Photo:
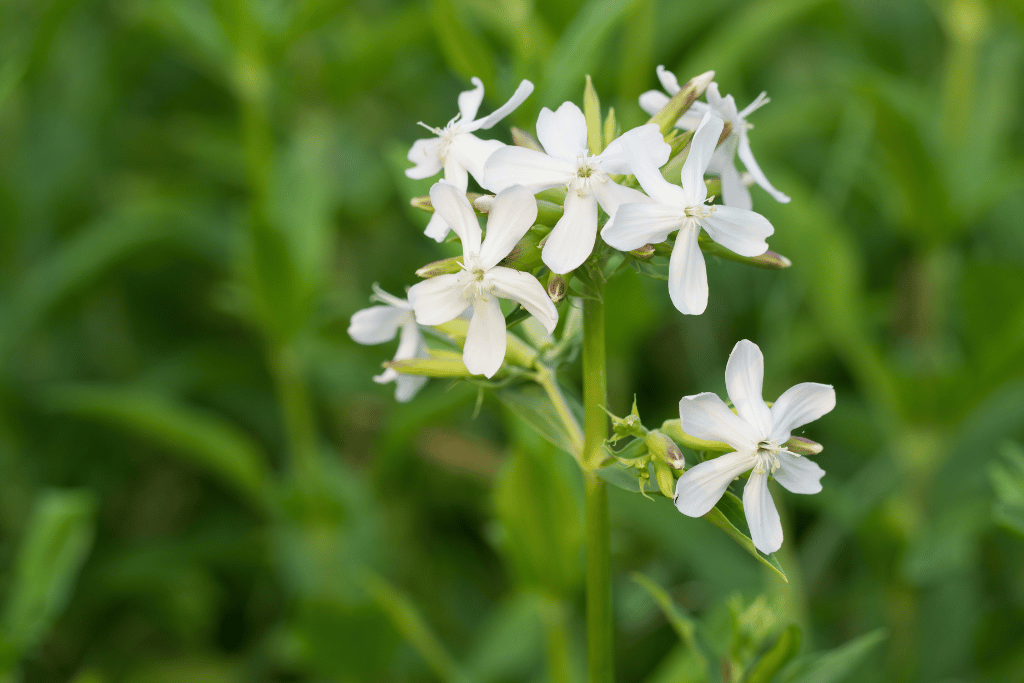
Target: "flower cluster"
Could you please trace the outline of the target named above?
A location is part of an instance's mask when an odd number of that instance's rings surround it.
[[[425,234],[441,243],[453,231],[461,243],[462,257],[437,262],[416,272],[427,279],[409,288],[407,301],[377,290],[375,297],[382,304],[353,314],[349,334],[360,344],[384,343],[402,332],[397,354],[377,382],[396,381],[396,399],[408,400],[423,386],[425,375],[494,377],[505,365],[507,349],[523,343],[507,331],[507,320],[530,316],[550,336],[559,325],[559,305],[566,311],[565,290],[585,295],[588,282],[630,265],[643,272],[655,255],[668,255],[667,277],[670,300],[682,314],[702,315],[709,299],[704,251],[766,267],[787,267],[789,261],[766,250],[774,228],[765,217],[753,211],[749,185],[757,184],[779,203],[790,201],[765,178],[750,149],[748,115],[769,101],[764,93],[740,111],[731,95],[722,97],[710,71],[680,86],[675,76],[659,65],[657,73],[667,94],[652,90],[640,96],[640,107],[653,116],[650,122],[617,135],[613,113],[602,123],[595,93],[589,93],[586,113],[570,101],[553,110],[542,108],[536,122],[536,138],[516,130],[516,146],[477,137],[519,107],[534,90],[524,79],[508,102],[486,117],[477,118],[485,90],[480,79],[458,97],[458,114],[443,128],[426,127],[435,137],[417,140],[409,151],[407,176],[418,180],[444,174],[415,205],[433,212]],[[792,430],[830,411],[836,401],[831,386],[801,383],[783,394],[770,408],[762,398],[763,359],[757,346],[746,340],[737,343],[726,368],[726,383],[735,413],[718,397],[708,393],[685,397],[680,404],[680,428],[694,438],[725,444],[734,451],[692,466],[677,479],[674,499],[680,512],[699,517],[713,508],[733,480],[750,470],[742,500],[754,545],[766,554],[782,545],[782,528],[766,483],[770,476],[795,493],[817,493],[824,471],[788,446]],[[425,343],[424,329],[460,345],[461,357]],[[467,195],[470,175],[490,196]],[[671,493],[672,476],[662,472],[661,490]],[[709,184],[720,183],[722,202],[709,195]],[[521,313],[504,313],[502,299],[512,302]],[[568,347],[547,337],[556,354]],[[735,164],[737,155],[746,170],[742,175]],[[462,332],[450,333],[454,320]],[[486,213],[486,231],[479,223]]]

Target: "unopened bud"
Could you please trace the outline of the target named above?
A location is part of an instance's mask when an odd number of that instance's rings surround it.
[[[628,253],[637,260],[648,261],[654,257],[655,253],[655,245],[647,244],[631,251]]]
[[[691,450],[722,453],[733,451],[736,449],[723,442],[707,441],[693,436],[683,431],[681,427],[679,419],[674,419],[665,421],[659,430],[670,436],[674,441],[679,443]]]
[[[443,378],[471,377],[471,375],[461,359],[435,358],[414,358],[416,359],[400,360],[383,363],[384,367],[393,369],[402,374],[415,375],[428,377]]]
[[[649,450],[656,459],[660,459],[666,464],[677,470],[682,470],[685,465],[685,457],[678,445],[664,432],[657,430],[652,430],[645,437],[646,442]]]
[[[554,226],[562,217],[564,213],[563,205],[555,203],[551,201],[541,199],[537,199],[537,203],[538,213],[536,221],[537,224],[548,226]]]
[[[458,273],[462,267],[461,265],[462,257],[452,257],[427,264],[414,272],[419,278],[431,278],[440,275]]]
[[[698,238],[699,246],[704,253],[764,269],[779,270],[790,267],[793,263],[787,258],[770,250],[758,256],[750,257],[741,256],[729,250],[715,242],[708,236],[701,234]]]
[[[688,131],[682,132],[677,129],[673,129],[671,133],[665,137],[665,141],[671,146],[670,158],[676,157],[691,143],[695,131]],[[678,173],[675,175],[678,177]]]
[[[543,153],[544,149],[536,139],[529,132],[517,127],[511,127],[511,134],[514,145],[534,150]]]
[[[671,469],[667,463],[655,457],[652,461],[656,482],[661,493],[668,498],[673,499],[676,481]]]
[[[564,276],[558,274],[552,273],[549,278],[547,283],[546,290],[549,297],[553,303],[557,304],[564,300],[568,290],[567,282]]]
[[[539,264],[541,256],[538,243],[539,239],[537,233],[531,230],[527,232],[500,263],[503,266],[516,268],[520,270],[529,270]]]
[[[609,108],[608,113],[605,120],[603,129],[604,143],[606,147],[617,137],[617,123],[614,108]]]
[[[815,455],[823,452],[823,446],[818,443],[802,437],[793,436],[784,444],[784,448],[794,454],[803,456],[808,455]]]
[[[665,106],[650,119],[649,123],[658,124],[663,135],[667,135],[674,127],[677,121],[704,92],[714,77],[714,71],[709,71],[690,80],[680,88],[679,92],[674,95]]]
[[[495,197],[494,195],[479,195],[472,199],[472,204],[474,208],[477,211],[483,214],[488,214],[490,211],[494,201]]]
[[[410,200],[410,204],[415,208],[425,211],[430,212],[434,211],[429,195],[424,195],[426,196],[415,197]]]

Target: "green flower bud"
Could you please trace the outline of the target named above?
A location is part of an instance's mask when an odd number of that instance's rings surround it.
[[[667,135],[674,127],[677,121],[704,92],[715,76],[713,71],[709,71],[692,79],[682,86],[678,93],[671,98],[664,108],[653,116],[648,123],[658,124],[663,135]]]
[[[585,79],[584,104],[583,108],[587,130],[589,154],[598,155],[603,149],[602,130],[599,97],[588,73]]]
[[[511,134],[514,145],[534,150],[543,153],[544,149],[536,139],[529,132],[517,127],[511,127]]]
[[[652,463],[658,488],[663,495],[670,499],[674,498],[675,484],[676,480],[672,472],[672,468],[662,460],[654,457]]]
[[[441,358],[431,358],[427,359],[417,358],[416,359],[400,360],[383,363],[384,367],[393,369],[400,373],[405,374],[439,378],[448,378],[471,377],[471,375],[461,359]]]
[[[704,253],[764,269],[779,270],[790,267],[792,263],[789,259],[770,250],[761,255],[754,257],[746,257],[738,255],[715,242],[707,234],[701,233],[698,238],[700,248]]]
[[[501,261],[500,265],[524,271],[528,271],[541,264],[541,252],[539,246],[540,238],[536,231],[531,230],[514,246],[508,255]]]
[[[675,441],[683,446],[695,451],[704,451],[720,453],[731,452],[736,450],[731,446],[722,442],[708,441],[694,437],[686,433],[682,430],[678,419],[666,420],[661,427],[661,431],[669,436]]]
[[[549,297],[553,303],[557,304],[564,300],[568,290],[568,284],[565,277],[559,274],[551,273],[546,286],[546,290]]]
[[[603,137],[605,147],[613,141],[617,136],[617,123],[615,115],[614,108],[609,108],[607,116],[604,123]]]
[[[650,261],[655,255],[655,246],[648,244],[628,252],[630,255],[636,259],[642,261]]]
[[[823,450],[823,446],[818,443],[802,437],[792,436],[782,447],[794,454],[803,456],[820,454]]]
[[[430,263],[416,270],[415,273],[419,278],[431,278],[440,275],[458,273],[461,269],[461,263],[462,257],[451,257]]]
[[[655,460],[660,460],[674,469],[681,470],[685,467],[685,459],[684,455],[677,444],[666,434],[658,430],[652,430],[644,437],[650,453],[654,456]]]
[[[429,195],[424,195],[426,196],[415,197],[410,200],[410,204],[415,208],[428,212],[433,213],[434,210],[430,199]]]
[[[562,216],[564,212],[564,207],[560,204],[541,199],[537,199],[538,215],[536,221],[538,224],[553,227]]]

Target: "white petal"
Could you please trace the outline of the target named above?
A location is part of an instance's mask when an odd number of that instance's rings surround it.
[[[769,408],[763,399],[763,385],[764,365],[763,356],[758,346],[749,340],[741,340],[734,347],[729,357],[725,372],[725,376],[727,391],[740,417],[753,426],[760,436],[767,438],[771,430],[772,422]]]
[[[424,376],[411,375],[399,373],[395,380],[396,384],[395,393],[395,400],[401,403],[407,402],[412,399],[417,392],[426,384],[428,378]]]
[[[433,176],[442,170],[442,163],[439,157],[439,153],[442,142],[440,138],[416,139],[407,156],[407,160],[417,165],[405,171],[406,176],[413,179],[425,179]]]
[[[746,168],[756,183],[770,194],[777,201],[781,203],[788,203],[791,198],[775,188],[768,180],[761,170],[754,157],[751,150],[748,137],[745,132],[739,136],[738,155]]]
[[[764,238],[774,233],[774,228],[765,217],[755,212],[731,206],[717,205],[711,215],[698,219],[702,227],[706,230],[713,240],[730,250],[742,256],[759,256],[769,248]]]
[[[474,303],[472,316],[469,324],[464,348],[463,361],[470,373],[484,375],[490,379],[502,365],[506,349],[506,326],[497,296],[479,297]]]
[[[509,268],[498,266],[487,272],[486,279],[494,287],[493,291],[497,296],[515,301],[521,305],[542,324],[549,334],[553,332],[558,320],[558,313],[555,306],[547,295],[545,288],[532,274]]]
[[[688,220],[680,229],[670,257],[668,280],[670,297],[675,307],[684,314],[695,315],[702,314],[706,308],[708,299],[708,287],[705,262],[697,240],[699,228],[692,220]]]
[[[421,353],[424,347],[424,341],[418,325],[412,312],[406,312],[406,316],[401,325],[401,332],[400,341],[393,360],[406,360],[418,357]]]
[[[374,294],[371,298],[391,306],[407,311],[412,311],[411,306],[407,300],[400,298],[385,291],[375,284],[372,287]]]
[[[681,170],[681,178],[682,186],[686,194],[688,205],[693,206],[702,204],[707,197],[707,190],[704,180],[704,175],[709,165],[724,126],[724,121],[708,111],[704,116],[691,141],[690,150]]]
[[[444,162],[444,180],[458,188],[465,194],[468,187],[468,173],[466,167],[461,164],[457,155],[449,153]]]
[[[679,511],[691,517],[699,517],[709,512],[721,498],[731,481],[754,465],[754,458],[748,453],[732,452],[698,464],[684,472],[677,482],[674,502]]]
[[[379,384],[385,384],[396,380],[401,375],[394,368],[385,368],[383,372],[379,375],[373,376],[373,381]]]
[[[725,151],[728,146],[735,146],[735,137],[731,136],[716,152],[709,169],[717,172],[721,175],[722,189],[722,199],[724,204],[731,207],[748,210],[752,210],[752,200],[749,190],[743,181],[739,172],[736,167],[733,155],[727,158]]]
[[[353,314],[348,331],[349,336],[359,344],[372,345],[387,342],[394,338],[403,319],[408,312],[388,305],[382,305],[360,310]]]
[[[534,89],[534,85],[529,81],[524,79],[517,88],[509,101],[483,119],[471,123],[472,130],[483,129],[489,129],[508,115],[527,99]]]
[[[471,81],[474,86],[474,89],[462,92],[458,97],[458,105],[460,112],[462,121],[467,122],[471,122],[475,120],[478,111],[484,95],[484,86],[481,80],[477,77],[473,77]]]
[[[661,91],[657,90],[651,90],[641,94],[639,98],[639,106],[648,114],[652,116],[665,107],[669,101],[670,98]]]
[[[439,213],[435,211],[428,222],[424,234],[439,243],[445,240],[450,230],[449,224],[445,221]]]
[[[450,147],[449,154],[472,175],[475,180],[482,185],[485,164],[490,155],[505,146],[502,142],[495,140],[483,140],[470,133],[462,133],[455,136]]]
[[[790,438],[792,430],[819,418],[834,409],[836,400],[833,386],[809,382],[795,385],[782,394],[771,408],[773,428],[771,438],[782,444]]]
[[[579,154],[588,154],[587,131],[585,116],[578,106],[571,102],[565,102],[554,112],[545,107],[541,110],[536,127],[538,140],[548,154],[554,157],[574,161]]]
[[[657,124],[647,124],[630,130],[611,142],[594,160],[595,165],[602,171],[609,174],[628,174],[632,171],[624,144],[624,139],[634,141],[637,147],[637,151],[645,150],[651,160],[654,167],[659,168],[666,164],[671,153],[671,146],[665,141]]]
[[[476,215],[465,194],[465,190],[457,187],[447,182],[437,182],[430,190],[431,203],[435,210],[457,234],[462,242],[464,254],[479,253],[481,241],[481,230]]]
[[[697,395],[684,397],[679,404],[681,429],[686,433],[700,439],[723,442],[742,452],[750,454],[756,450],[759,439],[757,434],[749,424],[732,412],[716,394],[706,392]]]
[[[408,294],[415,313],[417,322],[423,325],[438,325],[456,318],[468,308],[469,302],[463,297],[463,280],[460,274],[447,274],[437,276],[411,286]]]
[[[506,146],[494,152],[488,159],[485,165],[483,187],[493,192],[498,192],[514,185],[522,185],[534,193],[547,189],[567,184],[576,177],[576,168],[575,164],[534,150],[515,146]]]
[[[706,91],[706,99],[710,109],[714,111],[720,117],[736,124],[739,118],[734,99],[730,94],[723,98],[720,94],[719,88],[717,82],[712,82],[708,87]]]
[[[644,194],[638,190],[618,184],[604,176],[592,175],[591,179],[590,188],[598,203],[605,212],[610,216],[614,215],[620,205],[630,203],[651,204],[652,200]]]
[[[682,207],[686,206],[686,196],[682,188],[667,181],[662,175],[647,146],[634,135],[626,135],[619,138],[625,150],[629,169],[635,176],[640,185],[655,202]]]
[[[743,503],[745,514],[751,533],[751,539],[757,549],[766,554],[770,554],[776,551],[781,547],[783,539],[783,531],[777,510],[767,486],[768,474],[761,472],[753,471],[750,476],[744,488]]]
[[[594,194],[586,191],[582,194],[576,190],[570,189],[565,199],[563,216],[559,219],[549,235],[542,251],[542,260],[554,273],[563,274],[570,272],[582,264],[593,251],[597,233],[597,202]]]
[[[685,130],[695,130],[700,124],[705,114],[712,109],[704,102],[694,102],[691,106],[676,123],[676,127]]]
[[[516,185],[502,191],[497,194],[492,203],[488,215],[486,236],[480,250],[480,267],[485,270],[492,268],[510,253],[513,248],[535,223],[538,211],[535,197],[529,190],[521,186]]]
[[[670,233],[678,229],[688,220],[678,206],[648,203],[626,203],[620,205],[601,231],[602,237],[607,244],[621,251],[629,251],[648,244],[656,244],[665,241]]]
[[[825,474],[824,470],[816,463],[805,457],[794,455],[784,451],[777,453],[780,465],[773,474],[774,479],[791,492],[799,494],[814,494],[823,490],[820,480]]]
[[[672,96],[679,92],[681,88],[674,73],[665,69],[663,65],[659,65],[656,70],[657,75],[663,87],[668,94]]]

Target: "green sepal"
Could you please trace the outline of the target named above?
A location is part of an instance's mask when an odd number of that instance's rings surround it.
[[[599,97],[593,85],[591,76],[587,74],[583,101],[584,105],[583,109],[586,123],[589,152],[592,155],[598,155],[603,149],[602,128]]]
[[[674,127],[677,121],[704,92],[714,76],[714,71],[709,71],[692,79],[682,86],[678,93],[671,98],[664,108],[655,114],[648,122],[658,124],[663,135],[667,135]]]
[[[605,148],[617,137],[618,129],[614,108],[610,107],[603,126],[603,140]]]
[[[473,376],[468,370],[461,359],[441,358],[417,358],[382,363],[384,367],[393,369],[402,374],[441,378],[465,378]]]
[[[416,270],[415,273],[419,278],[430,278],[445,274],[451,274],[458,273],[462,268],[462,263],[463,257],[459,256],[443,259],[429,263]]]
[[[544,152],[543,148],[533,135],[523,129],[516,127],[511,127],[511,134],[514,145],[540,152]]]
[[[679,444],[694,451],[709,451],[718,453],[722,453],[735,451],[733,447],[721,442],[708,441],[694,437],[684,432],[681,428],[679,419],[672,419],[665,421],[661,427],[661,431],[668,435]]]

